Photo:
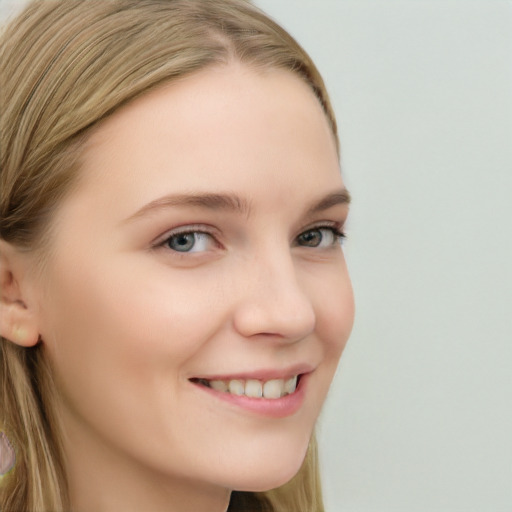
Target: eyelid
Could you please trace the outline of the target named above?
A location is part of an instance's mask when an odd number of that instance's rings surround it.
[[[345,222],[335,221],[320,221],[313,224],[301,230],[297,236],[312,230],[319,229],[330,229],[339,234],[345,236],[344,227]]]

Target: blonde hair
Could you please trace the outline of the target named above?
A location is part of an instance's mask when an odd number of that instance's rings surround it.
[[[208,66],[236,60],[256,67],[285,69],[296,74],[309,85],[321,104],[337,142],[336,122],[322,78],[310,58],[288,33],[246,0],[39,0],[33,2],[2,31],[0,42],[0,238],[24,250],[43,252],[51,235],[51,219],[54,208],[74,184],[79,173],[80,156],[90,129],[128,102],[166,83]],[[62,512],[68,507],[66,483],[58,420],[51,407],[55,390],[43,343],[33,348],[22,348],[0,338],[0,429],[5,431],[16,451],[17,465],[0,483],[0,511]],[[233,492],[229,511],[296,512],[321,512],[323,508],[319,481],[316,443],[313,436],[302,469],[288,484],[264,493]]]

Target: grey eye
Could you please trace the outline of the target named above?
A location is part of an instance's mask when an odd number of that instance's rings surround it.
[[[179,233],[169,236],[165,242],[166,246],[174,251],[183,253],[194,252],[202,252],[212,248],[213,240],[212,236],[207,233],[199,232],[182,232],[184,233]]]
[[[167,241],[167,245],[172,249],[176,251],[183,252],[189,252],[194,246],[196,242],[196,238],[195,233],[182,233],[175,235],[171,236]]]

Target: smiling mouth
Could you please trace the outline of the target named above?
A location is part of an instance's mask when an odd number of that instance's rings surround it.
[[[189,380],[198,385],[213,389],[218,392],[225,393],[237,396],[244,396],[252,398],[274,399],[275,400],[294,393],[302,375],[298,374],[286,379],[273,379],[265,381],[253,379],[210,380],[202,378],[193,378]]]

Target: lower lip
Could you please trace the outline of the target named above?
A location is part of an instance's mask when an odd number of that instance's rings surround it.
[[[290,416],[297,412],[303,404],[305,397],[306,386],[309,374],[303,374],[300,378],[296,389],[293,393],[277,399],[253,398],[242,395],[235,395],[228,392],[220,392],[199,384],[193,384],[210,395],[242,409],[264,416],[274,418],[282,418]]]

